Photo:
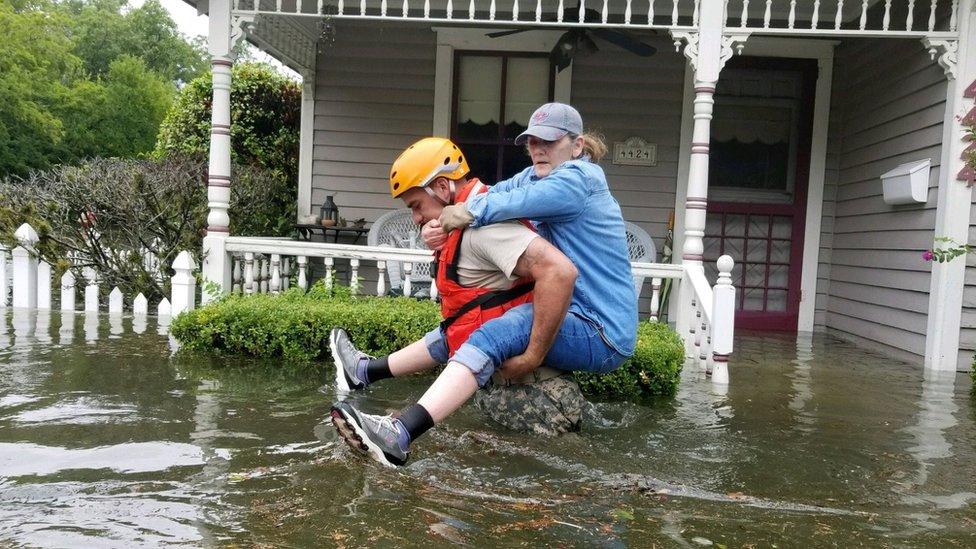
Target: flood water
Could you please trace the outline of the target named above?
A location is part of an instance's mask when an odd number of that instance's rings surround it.
[[[0,545],[62,547],[219,546],[355,547],[552,545],[613,547],[976,546],[976,415],[969,377],[961,373],[925,379],[919,368],[895,362],[827,336],[739,336],[730,369],[732,382],[725,394],[687,369],[677,397],[648,405],[596,404],[581,433],[545,439],[506,431],[469,406],[417,443],[408,467],[394,471],[354,458],[326,419],[335,392],[323,378],[264,375],[233,360],[171,356],[171,342],[155,320],[0,311]],[[420,396],[429,378],[381,383],[355,400],[369,412],[395,411]]]

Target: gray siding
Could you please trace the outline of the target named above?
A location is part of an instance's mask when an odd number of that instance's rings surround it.
[[[960,339],[960,350],[957,365],[957,370],[971,370],[976,351],[976,256],[970,254],[966,260],[965,284],[963,296]],[[976,242],[976,208],[971,208],[968,242]]]
[[[644,40],[658,47],[658,54],[648,59],[622,53],[619,48],[599,40],[600,51],[595,54],[577,58],[573,65],[572,102],[579,110],[587,127],[605,135],[608,146],[636,135],[657,146],[657,166],[647,167],[613,165],[609,158],[602,161],[613,194],[621,205],[624,218],[639,225],[650,234],[660,255],[666,237],[668,217],[674,206],[679,154],[685,58],[670,52],[674,49],[669,40],[645,35]]]
[[[337,24],[334,43],[324,45],[317,61],[312,183],[312,206],[315,213],[327,194],[334,194],[342,216],[351,220],[364,217],[370,222],[389,210],[403,207],[401,203],[390,198],[388,182],[389,166],[400,152],[418,138],[430,134],[433,120],[435,57],[435,34],[431,29],[416,25],[407,26],[352,24]]]
[[[825,247],[821,251],[820,285],[824,293],[817,298],[824,301],[818,321],[831,330],[886,346],[905,354],[924,355],[930,269],[920,254],[931,246],[933,237],[946,86],[946,77],[916,40],[846,40],[836,51],[829,143],[827,190],[824,211]],[[915,206],[888,206],[883,201],[879,175],[903,162],[926,159],[932,162],[928,203]]]

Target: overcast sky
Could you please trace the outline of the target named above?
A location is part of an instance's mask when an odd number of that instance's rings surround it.
[[[161,5],[167,10],[177,25],[180,32],[188,37],[201,36],[206,37],[208,33],[208,17],[204,15],[197,15],[196,9],[182,0],[160,0]],[[256,59],[270,63],[291,76],[300,80],[300,76],[260,50],[252,47]],[[133,7],[140,7],[146,0],[129,0],[129,5]]]

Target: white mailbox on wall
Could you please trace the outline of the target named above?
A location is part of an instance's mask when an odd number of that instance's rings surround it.
[[[930,165],[930,159],[923,160],[903,164],[881,175],[883,186],[883,195],[885,203],[892,205],[914,204],[927,202]]]

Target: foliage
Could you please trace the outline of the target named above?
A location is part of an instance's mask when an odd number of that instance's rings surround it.
[[[66,38],[68,20],[55,14],[46,14],[34,9],[17,10],[10,2],[0,2],[0,68],[0,173],[22,173],[32,167],[43,167],[49,164],[63,136],[63,126],[56,108],[71,89],[70,81],[81,71],[81,62],[72,52],[72,43]]]
[[[95,159],[76,166],[60,166],[44,172],[33,172],[26,178],[0,181],[0,236],[9,243],[13,232],[20,223],[30,222],[41,235],[41,257],[64,271],[69,253],[75,256],[78,267],[92,266],[107,287],[118,286],[124,294],[132,296],[141,291],[153,302],[167,295],[168,276],[159,276],[143,262],[142,251],[146,249],[158,258],[164,273],[181,250],[199,250],[205,215],[205,169],[201,162],[190,159],[172,159],[162,162],[131,160]]]
[[[346,288],[338,287],[332,292],[319,282],[306,294],[296,287],[278,296],[264,294],[243,295],[234,294],[195,310],[182,314],[172,322],[171,332],[188,350],[263,358],[281,357],[288,369],[315,369],[313,362],[328,357],[329,331],[337,325],[347,329],[358,348],[375,355],[385,355],[419,339],[440,321],[439,310],[433,302],[401,297],[350,297]],[[654,395],[671,395],[675,392],[683,359],[683,347],[676,333],[665,325],[657,323],[642,323],[639,328],[637,349],[633,358],[614,372],[604,375],[576,374],[581,388],[587,396],[614,399],[640,399]]]
[[[81,59],[88,74],[94,78],[102,77],[110,73],[112,63],[124,56],[135,57],[142,60],[147,68],[171,83],[185,83],[205,73],[208,67],[207,57],[203,42],[199,40],[190,42],[180,34],[175,23],[158,0],[148,0],[138,8],[127,9],[128,0],[66,0],[53,5],[53,11],[62,13],[71,19],[70,35],[74,43],[74,53]]]
[[[301,101],[301,90],[297,83],[277,73],[269,65],[258,63],[237,63],[232,70],[231,107],[232,135],[231,148],[232,158],[242,164],[256,164],[268,169],[281,170],[293,181],[297,175],[297,163]],[[160,129],[157,146],[157,154],[183,153],[188,154],[208,154],[210,140],[212,84],[210,75],[204,75],[190,82],[182,91]],[[294,201],[294,193],[288,199]]]
[[[236,166],[248,166],[266,176],[260,180],[248,179],[247,174],[235,166],[232,192],[243,189],[245,194],[261,202],[249,209],[250,216],[234,215],[236,207],[232,204],[231,232],[238,235],[284,236],[290,234],[296,215],[297,171],[301,94],[299,85],[277,73],[268,65],[257,63],[237,63],[232,72],[231,107],[232,132],[231,155]],[[212,82],[208,73],[189,83],[182,91],[160,127],[156,151],[157,157],[172,154],[208,155],[210,142]]]
[[[922,255],[924,261],[935,261],[941,263],[945,263],[976,250],[976,246],[968,244],[960,244],[953,239],[948,237],[935,237],[936,244],[932,250],[925,250]],[[965,163],[971,170],[976,171],[976,151],[967,151],[964,152],[963,159]],[[976,141],[976,126],[964,126],[967,136],[967,141]],[[968,184],[972,185],[974,181],[969,181]]]
[[[926,250],[923,254],[923,260],[928,261],[934,261],[942,263],[948,262],[955,258],[972,252],[975,248],[968,244],[959,244],[953,239],[946,237],[937,237],[934,241],[947,245],[946,247],[934,247],[933,250]]]
[[[62,112],[65,134],[61,149],[63,159],[97,156],[128,157],[153,150],[158,128],[169,109],[175,94],[174,85],[146,67],[142,59],[125,54],[111,62],[106,74],[98,82],[84,81],[77,84],[73,94],[63,103]]]
[[[171,332],[187,349],[267,358],[282,357],[287,368],[296,369],[315,367],[311,362],[328,356],[329,331],[337,325],[347,328],[357,346],[371,354],[387,354],[420,338],[439,321],[439,309],[433,302],[402,297],[350,297],[346,291],[332,292],[322,284],[317,284],[306,294],[296,287],[277,296],[266,294],[243,295],[235,294],[201,308],[182,314],[172,322]]]
[[[73,163],[86,156],[133,156],[152,151],[159,125],[176,91],[176,85],[203,73],[207,60],[200,42],[189,43],[177,32],[175,24],[157,0],[149,0],[140,8],[128,9],[126,0],[18,0],[0,2],[0,30],[4,38],[0,43],[0,175],[25,175],[30,169],[44,169],[58,163]]]
[[[58,275],[66,268],[68,253],[75,253],[79,267],[92,266],[108,288],[119,286],[125,295],[133,296],[140,292],[153,302],[168,294],[169,266],[181,250],[189,250],[199,259],[208,211],[206,187],[206,162],[200,158],[173,156],[160,160],[91,159],[76,166],[60,166],[44,172],[32,172],[27,178],[8,178],[0,181],[0,241],[13,246],[13,232],[23,223],[30,223],[42,238],[39,245],[41,256],[55,267]],[[268,199],[268,190],[285,185],[278,173],[239,165],[236,170],[238,180],[232,188],[230,213],[232,225],[242,234],[267,234],[278,229],[279,205]],[[149,250],[160,262],[159,273],[141,260],[142,250]]]
[[[616,370],[607,374],[576,373],[576,378],[582,390],[587,396],[620,400],[642,400],[647,397],[658,395],[672,396],[677,389],[680,373],[684,360],[684,345],[676,332],[663,323],[645,321],[638,324],[638,339],[633,356]]]

